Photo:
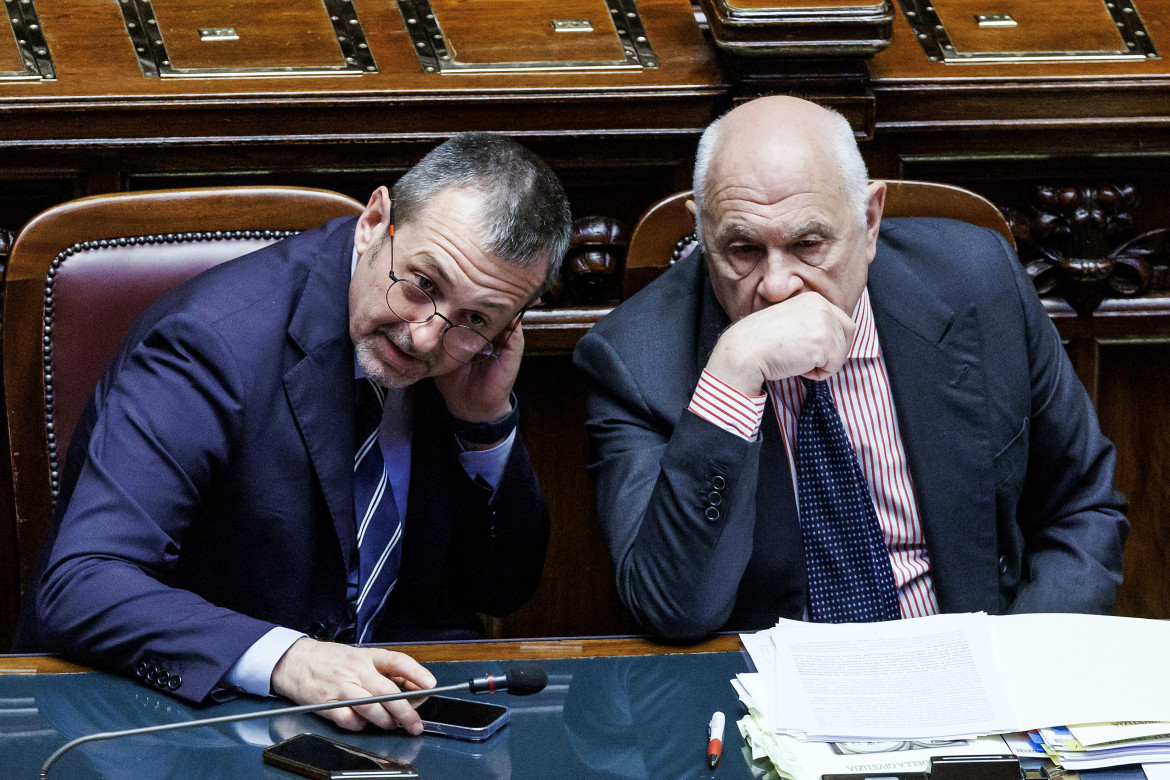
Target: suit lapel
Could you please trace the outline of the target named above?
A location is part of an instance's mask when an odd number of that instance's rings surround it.
[[[973,307],[957,313],[936,297],[894,251],[880,252],[871,267],[868,285],[877,329],[930,558],[934,585],[941,610],[948,612],[998,609],[998,562],[991,446],[983,433],[982,417],[987,406],[977,314]]]
[[[698,281],[701,291],[695,338],[696,367],[693,382],[687,386],[693,388],[710,358],[712,352],[724,330],[730,325],[730,320],[716,298],[708,278],[706,258],[698,252]]]
[[[288,334],[303,352],[303,356],[284,376],[285,391],[321,487],[339,542],[346,570],[350,570],[356,547],[354,521],[353,488],[353,350],[348,328],[348,296],[350,260],[353,246],[351,221],[347,221],[330,235],[309,267],[303,294],[291,319]]]

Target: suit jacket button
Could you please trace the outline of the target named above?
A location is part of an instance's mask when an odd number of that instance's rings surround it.
[[[178,690],[181,687],[182,679],[180,675],[176,674],[170,676],[166,684],[167,688],[172,691]]]
[[[159,671],[155,678],[155,684],[159,687],[165,689],[170,676],[166,671]]]
[[[705,515],[708,520],[713,522],[719,519],[720,515],[719,510],[714,506],[708,506],[705,511]]]
[[[999,557],[999,573],[1004,576],[1008,570],[1008,566],[1006,554]]]
[[[139,662],[136,666],[134,670],[135,675],[140,678],[144,678],[146,675],[149,667],[147,662],[144,660]]]
[[[715,507],[721,505],[721,494],[714,490],[709,493],[708,498],[708,502],[711,507]]]
[[[725,485],[726,485],[725,480],[721,475],[716,475],[712,478],[711,483],[713,488],[718,491],[724,489]]]
[[[309,629],[309,636],[313,639],[323,641],[327,640],[328,636],[328,629],[320,620],[312,623]]]
[[[152,667],[146,671],[146,673],[144,677],[145,681],[153,685],[156,681],[158,672],[158,670]]]

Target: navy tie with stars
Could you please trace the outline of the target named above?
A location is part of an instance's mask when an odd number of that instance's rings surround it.
[[[807,393],[797,424],[795,452],[799,514],[809,580],[809,615],[814,622],[872,622],[900,618],[896,586],[886,545],[867,484],[825,382],[802,379]]]
[[[378,437],[382,419],[385,390],[367,378],[357,379],[357,400],[355,408],[355,440],[358,444],[354,462],[354,490],[357,544],[359,556],[359,583],[356,604],[356,642],[367,642],[376,617],[396,583],[401,561],[401,541],[403,526],[388,478]]]

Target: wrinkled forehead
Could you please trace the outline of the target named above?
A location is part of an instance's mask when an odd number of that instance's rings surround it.
[[[755,148],[730,146],[713,161],[705,191],[704,216],[710,220],[718,220],[724,210],[736,204],[750,203],[760,206],[772,206],[798,196],[823,202],[829,209],[848,202],[847,190],[831,152],[820,153],[812,148],[778,144],[762,144]]]

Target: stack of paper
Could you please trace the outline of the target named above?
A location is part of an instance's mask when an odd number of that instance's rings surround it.
[[[1013,736],[1009,740],[1018,756],[1026,754],[1047,757],[1066,769],[1074,770],[1099,768],[1140,763],[1145,764],[1170,762],[1170,722],[1118,723],[1086,724],[1040,729]]]
[[[1161,673],[1165,648],[1170,645],[1170,622],[1080,615],[1028,615],[993,617],[978,613],[866,624],[815,624],[783,620],[773,629],[741,637],[756,670],[731,681],[750,713],[739,726],[758,756],[767,755],[782,773],[799,779],[810,772],[804,767],[826,764],[817,757],[833,747],[819,743],[890,741],[916,743],[932,740],[973,740],[986,735],[1036,731],[1044,754],[1061,763],[1083,767],[1170,760],[1163,729],[1156,734],[1122,736],[1107,729],[1078,726],[1059,728],[1068,723],[1170,722],[1170,676]],[[1006,753],[1002,739],[984,739],[960,745],[955,754]],[[925,750],[918,763],[928,764],[930,755],[944,754],[934,745],[901,751]]]

